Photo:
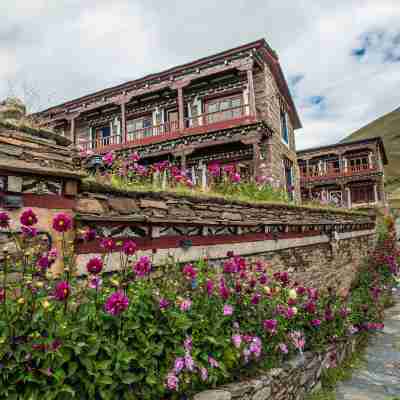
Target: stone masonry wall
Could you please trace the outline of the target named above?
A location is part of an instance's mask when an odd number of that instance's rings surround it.
[[[259,72],[254,75],[254,82],[256,105],[258,115],[267,122],[273,131],[272,136],[268,139],[266,148],[267,152],[264,156],[268,166],[270,176],[284,184],[285,178],[282,160],[285,157],[293,162],[293,181],[295,188],[294,194],[299,200],[300,188],[300,177],[295,148],[295,138],[292,123],[288,118],[289,141],[288,145],[283,142],[281,135],[280,107],[279,91],[274,78],[268,66],[265,63],[265,69]]]
[[[151,193],[119,192],[110,193],[108,188],[99,186],[95,192],[92,186],[92,191],[83,192],[77,202],[75,210],[80,226],[94,228],[100,238],[110,236],[116,239],[132,239],[137,242],[140,255],[149,255],[155,265],[161,265],[171,256],[179,263],[193,262],[205,256],[217,267],[226,258],[229,251],[252,260],[263,259],[269,262],[273,271],[288,271],[297,282],[321,288],[332,287],[341,291],[347,291],[364,256],[373,246],[375,238],[375,217],[371,215],[283,205],[230,202],[220,198],[181,196],[164,192]],[[79,262],[83,267],[89,258],[102,252],[100,246],[83,244],[79,251]],[[107,271],[118,269],[118,252],[108,257]],[[330,232],[334,226],[335,233]]]
[[[329,348],[324,353],[314,353],[308,352],[303,355],[305,357],[299,356],[283,364],[281,368],[276,368],[260,375],[256,378],[229,384],[214,390],[209,390],[199,393],[194,396],[193,400],[303,400],[308,393],[315,391],[321,388],[321,376],[323,371],[329,368],[333,365],[332,360],[340,364],[349,356],[356,351],[359,337],[352,337],[343,342]]]

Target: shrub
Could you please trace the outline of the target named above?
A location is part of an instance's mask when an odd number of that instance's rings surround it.
[[[177,399],[196,391],[223,383],[244,375],[252,375],[257,368],[274,366],[295,353],[322,348],[355,333],[382,329],[382,313],[385,292],[397,274],[398,256],[389,237],[385,238],[364,268],[349,297],[342,299],[332,290],[323,292],[311,287],[300,286],[285,272],[271,273],[269,264],[261,261],[252,264],[230,252],[220,270],[205,258],[193,264],[180,265],[171,261],[159,269],[155,268],[150,257],[138,255],[133,241],[119,243],[110,238],[102,241],[105,252],[102,258],[90,259],[86,278],[75,275],[73,250],[66,240],[66,234],[72,225],[65,214],[56,216],[54,223],[59,229],[63,244],[60,258],[66,271],[56,279],[51,279],[48,269],[56,258],[55,250],[43,253],[41,248],[29,244],[29,250],[17,239],[17,254],[15,259],[10,255],[4,260],[0,294],[0,398],[57,399],[81,398],[90,399]],[[112,275],[105,274],[102,269],[111,251],[120,250],[120,271]],[[11,229],[9,216],[0,215],[2,229]],[[24,219],[31,229],[35,222],[35,214],[27,213]],[[20,274],[18,280],[10,281],[11,266]],[[83,240],[94,240],[93,232],[83,232]]]

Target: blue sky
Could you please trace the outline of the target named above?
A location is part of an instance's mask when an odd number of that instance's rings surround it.
[[[218,0],[204,0],[200,2],[191,0],[84,0],[0,0],[0,98],[12,94],[24,96],[32,107],[37,109],[85,94],[101,88],[129,80],[263,37],[277,51],[301,118],[304,128],[297,133],[297,148],[333,143],[379,116],[400,106],[400,0],[337,0],[333,2],[308,0]]]

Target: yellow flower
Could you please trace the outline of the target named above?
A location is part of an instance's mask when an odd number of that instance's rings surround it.
[[[119,286],[119,281],[116,279],[114,278],[109,281],[115,286]]]
[[[296,299],[297,297],[297,293],[295,289],[290,289],[288,292],[288,297],[291,299]]]
[[[43,288],[44,284],[42,281],[37,281],[35,284],[36,287],[39,288]]]
[[[295,316],[297,314],[298,310],[296,307],[292,307],[292,310]]]
[[[270,294],[271,292],[271,291],[270,287],[266,286],[265,285],[264,290],[266,294]]]
[[[25,303],[25,299],[21,297],[22,298],[20,298],[17,300],[18,304],[24,304]]]
[[[47,300],[43,300],[42,303],[42,305],[44,309],[48,309],[50,306],[51,305],[49,301]]]

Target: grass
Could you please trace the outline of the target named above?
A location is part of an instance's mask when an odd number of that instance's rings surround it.
[[[360,368],[365,364],[364,351],[368,343],[367,338],[364,338],[358,345],[354,353],[347,358],[339,367],[327,369],[323,372],[321,378],[322,389],[316,391],[316,392],[309,394],[306,400],[336,400],[336,387],[339,382],[349,380],[352,376],[354,370]]]
[[[351,209],[335,208],[337,207],[309,204],[300,205],[293,202],[281,201],[257,200],[248,196],[240,195],[231,195],[219,193],[211,191],[202,191],[198,189],[192,189],[182,186],[171,187],[163,189],[150,184],[144,185],[135,184],[131,185],[113,184],[109,182],[105,183],[100,181],[94,176],[90,176],[83,180],[81,189],[88,192],[93,191],[105,193],[112,193],[124,195],[130,195],[144,193],[152,193],[160,195],[167,194],[179,197],[189,197],[206,200],[213,199],[220,199],[228,202],[245,204],[266,205],[274,207],[285,207],[297,209],[320,211],[332,212],[344,214],[364,215],[370,215],[366,212]]]

